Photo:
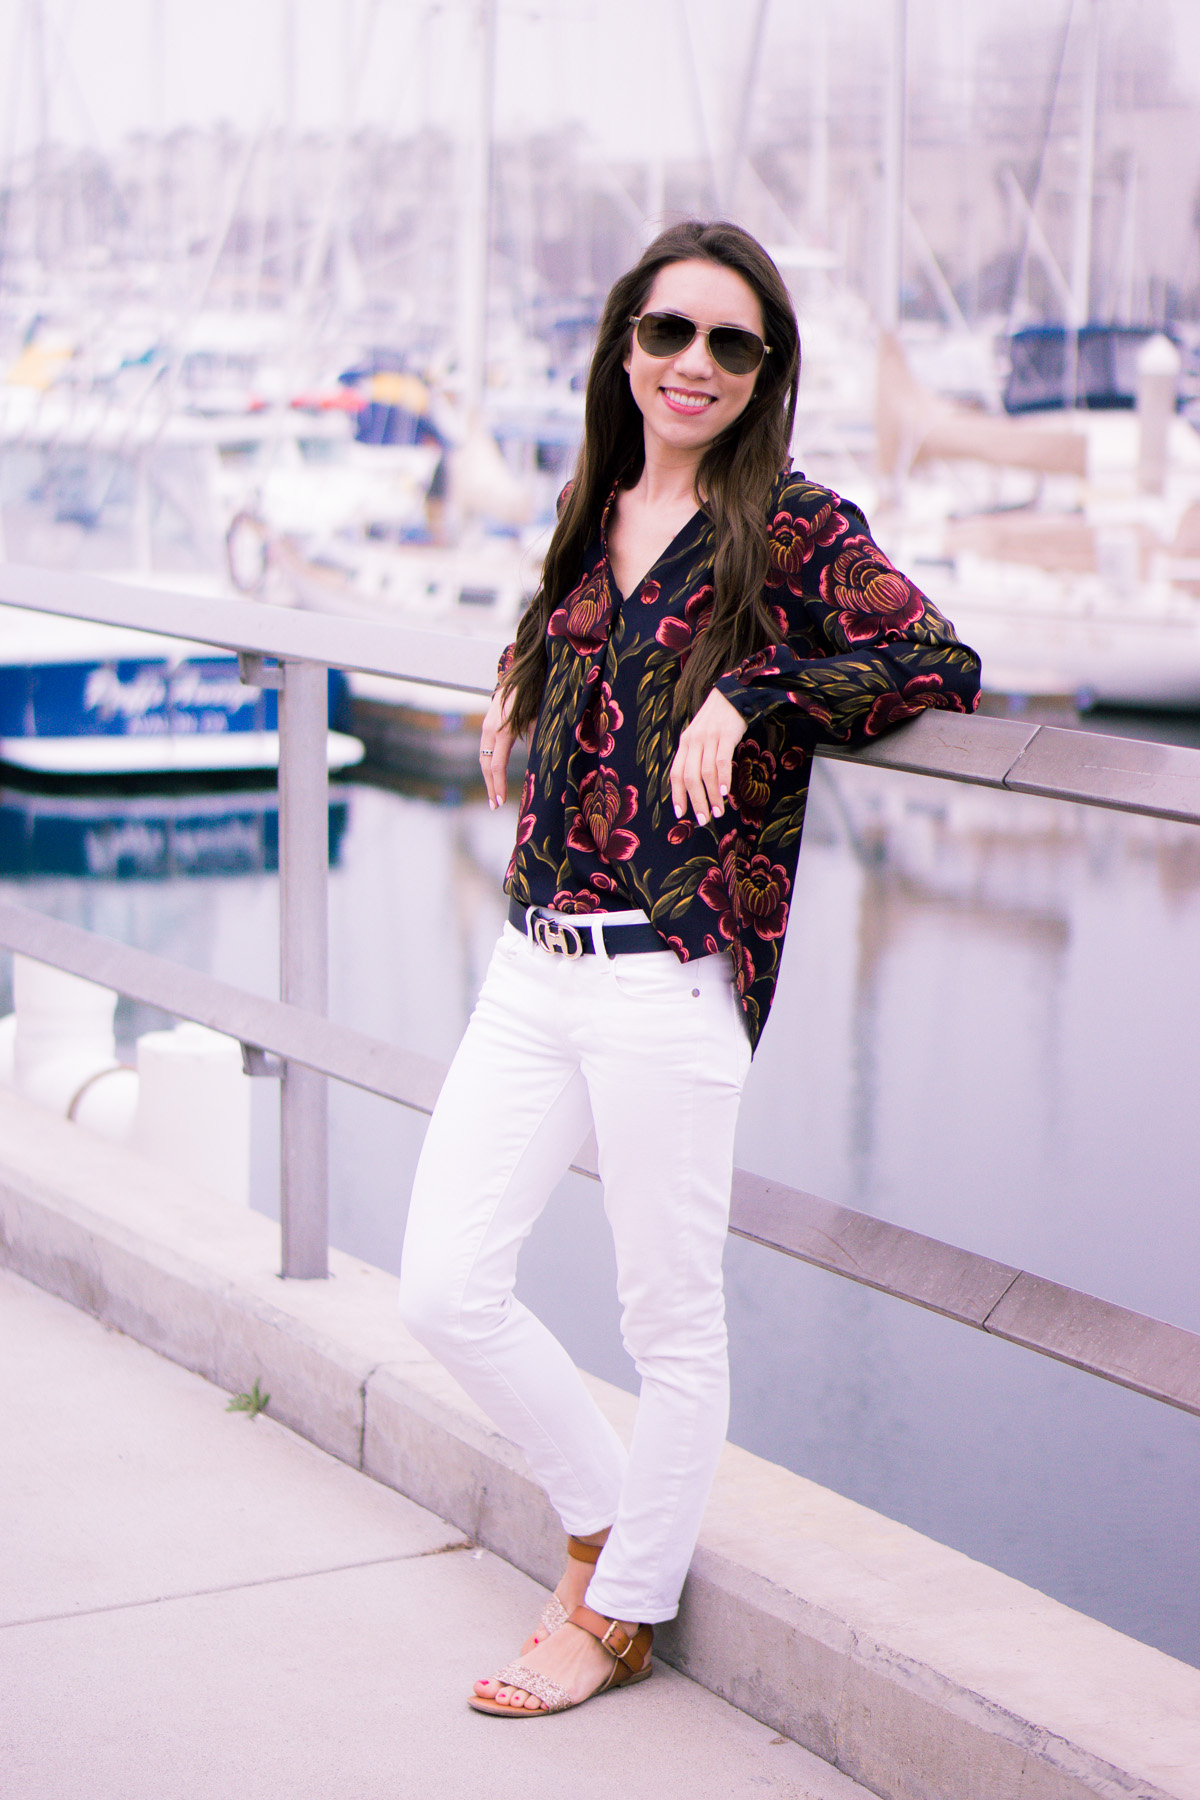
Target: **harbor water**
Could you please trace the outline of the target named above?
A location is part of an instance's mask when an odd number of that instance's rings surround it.
[[[1200,1064],[1194,997],[1200,989],[1200,830],[842,765],[818,764],[778,998],[746,1092],[737,1159],[757,1172],[1198,1331]],[[726,1259],[735,1442],[939,1539],[1174,1655],[1200,1664],[1200,1421],[760,1247],[730,1239]],[[103,797],[6,791],[0,797],[0,891],[5,897],[270,994],[278,955],[275,796],[261,791]],[[358,779],[337,784],[331,809],[331,1014],[338,1020],[445,1060],[454,1052],[504,915],[500,882],[512,843],[514,809]],[[598,1185],[568,1176],[524,1251],[520,1290],[586,1368],[632,1390],[637,1380],[620,1344],[611,1255]],[[336,1084],[332,1087],[332,1241],[394,1271],[424,1118]],[[265,1212],[277,1209],[276,1088],[255,1083],[253,1201]],[[122,1002],[117,1022],[126,1039],[165,1021]]]

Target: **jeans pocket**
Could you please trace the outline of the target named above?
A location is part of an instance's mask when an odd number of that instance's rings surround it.
[[[611,971],[613,983],[619,992],[632,1001],[645,1003],[692,1000],[695,984],[686,965],[681,964],[672,952],[668,951],[620,955],[612,958]]]

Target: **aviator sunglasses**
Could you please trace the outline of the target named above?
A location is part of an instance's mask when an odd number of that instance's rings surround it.
[[[632,316],[629,322],[636,326],[637,343],[647,355],[656,358],[671,358],[680,355],[693,341],[698,332],[705,340],[712,359],[728,373],[739,377],[754,372],[771,350],[758,335],[747,329],[723,325],[714,326],[703,332],[692,319],[672,312],[653,312]]]

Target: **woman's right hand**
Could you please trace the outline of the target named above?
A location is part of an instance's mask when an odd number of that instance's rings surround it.
[[[488,794],[489,807],[494,810],[507,799],[507,771],[515,736],[508,723],[515,697],[513,690],[504,691],[501,687],[493,696],[483,722],[480,747],[480,764]]]

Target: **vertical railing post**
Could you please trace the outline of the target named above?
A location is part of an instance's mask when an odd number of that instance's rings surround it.
[[[328,881],[327,672],[323,665],[285,660],[279,696],[280,942],[280,988],[282,1001],[324,1016],[328,1001]],[[328,1099],[326,1078],[289,1060],[285,1066],[281,1089],[281,1200],[282,1276],[294,1278],[322,1278],[328,1275]]]

